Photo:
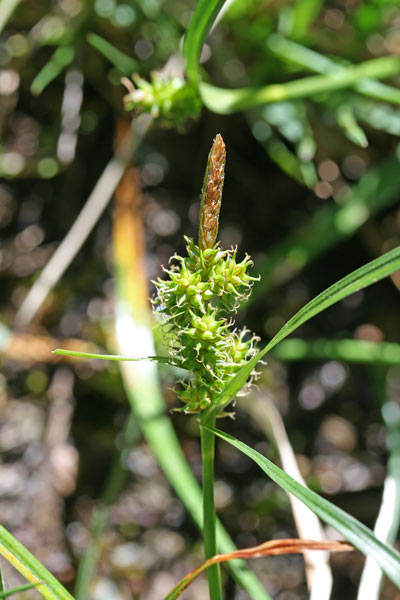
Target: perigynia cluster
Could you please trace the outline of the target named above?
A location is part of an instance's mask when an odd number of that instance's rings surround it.
[[[229,317],[250,294],[253,282],[258,279],[250,276],[247,272],[252,263],[247,254],[242,261],[238,262],[236,249],[223,250],[218,243],[212,248],[201,251],[191,238],[186,238],[187,257],[174,256],[174,265],[169,269],[164,269],[168,279],[159,279],[155,282],[157,294],[154,304],[165,317],[164,327],[166,343],[173,363],[188,371],[188,378],[180,382],[180,388],[177,392],[180,399],[184,404],[181,410],[188,412],[199,412],[209,406],[229,381],[256,352],[255,347],[256,337],[250,335],[247,329],[237,330]]]
[[[218,134],[215,139],[208,158],[201,197],[199,236],[199,246],[190,238],[185,237],[187,254],[184,258],[176,255],[171,259],[173,263],[170,269],[164,269],[168,278],[156,280],[157,296],[153,302],[158,313],[163,313],[165,337],[172,363],[189,372],[177,392],[184,405],[181,409],[187,412],[198,412],[207,408],[246,362],[256,353],[255,346],[256,338],[245,328],[241,330],[236,329],[230,315],[236,312],[240,304],[249,297],[253,283],[258,279],[251,276],[247,272],[252,263],[248,255],[239,263],[236,249],[223,250],[216,241],[224,178],[226,151],[222,137]]]

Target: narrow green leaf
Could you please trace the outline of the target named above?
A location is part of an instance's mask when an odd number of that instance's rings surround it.
[[[263,145],[267,152],[269,157],[278,165],[281,170],[302,185],[306,185],[304,179],[301,169],[301,162],[295,154],[289,150],[287,146],[276,136],[271,139],[267,140]]]
[[[111,44],[96,34],[90,32],[87,36],[88,42],[94,47],[106,58],[124,75],[129,77],[139,69],[139,63],[116,48]]]
[[[111,355],[91,353],[81,352],[69,350],[59,349],[55,349],[52,353],[56,355],[72,357],[83,358],[100,359],[116,361],[137,361],[148,360],[170,364],[172,360],[167,357],[152,356],[142,357],[128,357],[120,355]]]
[[[9,562],[27,579],[36,586],[41,595],[47,600],[73,600],[73,598],[69,593],[55,577],[15,538],[0,524],[0,554]]]
[[[317,515],[327,523],[336,529],[352,544],[365,555],[374,559],[396,586],[400,589],[400,554],[391,547],[378,540],[368,528],[356,519],[314,492],[299,483],[265,457],[242,442],[220,430],[208,428],[222,439],[226,441],[251,458],[276,483],[287,492],[292,494],[301,501]]]
[[[310,360],[341,360],[354,363],[379,364],[389,366],[400,364],[400,344],[384,342],[378,343],[364,340],[348,339],[333,340],[321,339],[307,341],[297,338],[291,338],[280,343],[273,351],[273,355],[277,358],[285,361]]]
[[[389,275],[400,269],[400,246],[399,246],[349,274],[328,288],[312,300],[301,309],[285,324],[265,347],[243,367],[218,396],[209,411],[219,411],[231,401],[243,386],[258,362],[275,346],[282,340],[311,318],[351,294],[379,281]]]
[[[310,27],[320,11],[323,4],[323,0],[298,0],[294,3],[293,10],[291,28],[290,36],[299,39],[306,36]]]
[[[205,40],[214,22],[226,0],[199,0],[185,35],[184,50],[184,54],[186,70],[190,83],[196,88],[198,84],[198,74],[201,51]]]
[[[252,87],[233,89],[220,88],[204,82],[200,83],[200,93],[204,103],[209,109],[219,114],[228,114],[238,111],[252,109],[270,103],[299,98],[307,98],[315,95],[352,87],[359,81],[366,78],[384,79],[397,74],[400,70],[400,58],[390,56],[373,59],[356,65],[350,65],[339,70],[335,70],[327,74],[301,78],[290,82],[259,87]]]
[[[4,591],[0,593],[0,599],[7,598],[17,593],[23,592],[32,588],[37,587],[38,584],[34,583],[35,584],[27,584],[23,585]]]
[[[2,0],[0,3],[0,34],[2,32],[8,21],[9,21],[17,7],[22,0]]]
[[[378,130],[384,131],[395,136],[400,136],[400,112],[398,108],[369,101],[368,100],[358,101],[353,104],[353,108],[358,118],[359,118],[372,127]],[[399,105],[400,103],[400,91],[399,93]]]
[[[70,46],[62,46],[57,48],[50,59],[35,77],[31,85],[31,90],[32,94],[37,95],[41,94],[44,90],[73,60],[75,55],[75,49]]]
[[[368,141],[365,133],[357,122],[352,108],[350,104],[345,103],[339,106],[336,111],[336,119],[338,124],[343,130],[348,139],[360,147],[365,148],[368,146]]]

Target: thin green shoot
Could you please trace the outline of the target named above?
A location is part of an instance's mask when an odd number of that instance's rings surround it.
[[[55,349],[52,353],[59,356],[71,357],[75,358],[98,359],[114,361],[138,361],[149,360],[153,361],[166,363],[171,364],[171,359],[167,357],[152,356],[142,357],[130,357],[119,355],[113,355],[93,353],[80,352],[71,350],[61,349]]]
[[[15,594],[23,592],[36,587],[43,582],[39,582],[37,583],[31,583],[18,586],[8,590],[2,591],[0,594],[0,599],[2,599],[10,597]]]
[[[359,81],[367,78],[384,79],[396,75],[400,70],[400,58],[389,56],[372,59],[356,65],[351,65],[328,74],[305,77],[285,83],[264,86],[233,89],[220,88],[204,82],[200,83],[200,93],[204,103],[208,108],[218,114],[230,114],[234,112],[257,108],[270,103],[302,98],[307,98],[335,91],[353,87]]]

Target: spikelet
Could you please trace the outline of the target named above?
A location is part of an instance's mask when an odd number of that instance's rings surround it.
[[[219,216],[221,205],[224,180],[225,171],[226,153],[225,145],[221,135],[217,134],[209,154],[203,185],[201,196],[200,221],[199,228],[199,246],[202,251],[213,247],[217,238],[219,222]]]

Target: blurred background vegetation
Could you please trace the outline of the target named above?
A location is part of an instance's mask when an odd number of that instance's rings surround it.
[[[250,253],[263,280],[237,318],[267,341],[297,309],[337,279],[400,243],[399,65],[383,83],[362,78],[345,87],[221,116],[206,108],[190,89],[177,118],[162,118],[151,105],[152,123],[145,121],[139,104],[132,113],[125,110],[122,78],[136,73],[149,82],[154,70],[183,75],[179,52],[196,3],[192,0],[58,0],[42,2],[3,0],[0,4],[0,182],[1,272],[0,347],[3,353],[0,380],[0,520],[67,586],[73,589],[79,562],[89,540],[89,523],[107,482],[112,501],[106,525],[98,540],[90,599],[157,599],[202,558],[198,533],[133,421],[126,436],[121,433],[130,413],[118,365],[95,361],[61,362],[49,353],[57,346],[86,347],[85,342],[114,351],[115,268],[120,268],[112,234],[119,221],[112,195],[116,188],[121,206],[135,196],[135,224],[145,233],[145,278],[149,286],[173,253],[183,251],[183,235],[197,236],[199,196],[207,153],[216,133],[221,133],[227,146],[227,166],[219,236],[224,247],[237,243],[240,254]],[[400,360],[393,347],[377,365],[341,354],[339,345],[325,343],[344,339],[399,343],[399,278],[395,277],[350,297],[301,328],[303,341],[319,340],[319,346],[283,342],[262,372],[258,394],[272,396],[282,415],[302,473],[310,485],[372,528],[380,506],[388,458],[399,452]],[[202,78],[225,88],[283,83],[315,74],[326,74],[376,58],[400,56],[400,9],[396,0],[280,0],[237,0],[230,2],[202,50]],[[244,457],[221,443],[217,457],[216,501],[221,519],[239,547],[296,535],[288,499]],[[21,311],[22,302],[68,232],[95,188],[100,207],[86,238],[71,240],[64,269],[59,266],[45,300],[33,315],[34,300]],[[296,600],[308,597],[301,557],[281,557],[254,561],[253,567],[276,600]],[[227,430],[275,460],[278,454],[253,412],[256,400],[237,405],[236,419],[225,424]],[[354,598],[363,563],[361,554],[332,557],[335,581],[333,597]],[[172,420],[192,470],[198,478],[201,470],[196,417],[174,414]],[[160,373],[166,404],[171,409],[176,403],[171,387],[176,376],[163,366]],[[187,591],[188,600],[208,595],[204,578]],[[225,573],[227,598],[247,598]],[[136,170],[122,188],[119,180],[130,163]],[[133,117],[135,124],[128,149],[122,145]],[[125,483],[107,479],[114,460],[116,478],[125,476]],[[387,583],[382,598],[395,598],[394,588]],[[20,579],[5,566],[10,585]]]

